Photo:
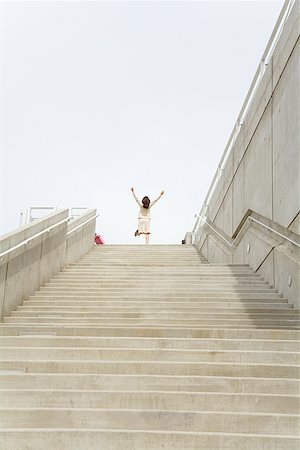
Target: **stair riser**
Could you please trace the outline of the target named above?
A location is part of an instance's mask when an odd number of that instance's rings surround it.
[[[138,281],[127,281],[123,280],[107,281],[99,277],[97,281],[75,279],[77,281],[68,279],[57,280],[53,280],[49,283],[45,283],[45,287],[62,288],[66,287],[87,288],[108,288],[112,287],[121,288],[135,287],[148,288],[153,286],[167,288],[190,288],[199,289],[203,286],[207,286],[208,284],[207,280],[190,280],[180,281],[165,280],[163,281],[150,279]],[[228,280],[211,281],[212,287],[231,287],[231,286],[244,288],[245,287],[256,287],[260,288],[269,287],[266,282],[259,280],[244,280],[242,279],[237,281],[228,279]]]
[[[106,296],[92,295],[80,296],[72,294],[68,294],[60,295],[62,294],[50,295],[38,293],[34,296],[30,296],[28,301],[24,301],[24,305],[30,304],[30,301],[34,302],[39,301],[59,301],[57,300],[75,301],[77,305],[83,302],[92,301],[105,302],[109,305],[115,302],[120,302],[124,299],[123,303],[126,305],[131,302],[143,304],[151,302],[155,305],[155,304],[168,302],[172,303],[176,302],[181,304],[185,302],[184,304],[194,302],[204,303],[211,302],[242,302],[244,303],[253,302],[257,303],[258,301],[262,303],[266,302],[275,303],[283,303],[287,304],[287,299],[282,298],[275,294],[252,294],[254,295],[244,294],[239,295],[231,294],[227,295],[215,294],[215,296],[207,295],[200,296],[200,293],[196,296],[188,295],[184,297],[183,295],[175,296],[175,300],[169,300],[173,295],[165,296],[160,296],[148,295],[140,296],[137,298],[131,295],[104,295]],[[177,300],[176,297],[180,297]]]
[[[12,427],[61,428],[125,429],[179,431],[197,432],[201,431],[212,432],[226,432],[229,428],[232,432],[283,435],[287,434],[297,436],[300,424],[298,418],[294,416],[274,415],[236,414],[232,413],[226,414],[206,412],[181,412],[173,411],[171,416],[169,412],[159,411],[131,411],[109,410],[68,410],[68,406],[64,406],[64,410],[57,409],[51,410],[40,409],[36,410],[27,409],[23,411],[17,410],[0,410],[0,419],[1,427]],[[21,398],[26,402],[33,399],[28,396],[21,394]],[[66,395],[61,395],[61,399],[65,400],[66,405],[71,404]],[[60,406],[62,402],[58,399],[51,402]],[[43,398],[41,408],[47,403],[47,398]],[[8,403],[11,395],[4,399]]]
[[[134,308],[133,303],[129,306],[122,307],[117,305],[108,307],[99,305],[95,305],[78,306],[76,302],[73,303],[69,302],[68,307],[59,305],[53,306],[47,302],[41,302],[40,306],[33,303],[28,306],[19,306],[16,311],[12,312],[11,315],[18,315],[21,313],[47,313],[51,312],[76,314],[89,313],[111,313],[115,314],[122,313],[146,314],[150,313],[159,314],[164,313],[175,314],[184,313],[189,314],[193,313],[200,314],[205,312],[210,313],[227,311],[231,313],[242,313],[247,312],[251,313],[290,314],[294,312],[292,305],[268,303],[266,304],[248,303],[218,303],[216,302],[212,304],[208,303],[193,304],[185,308],[181,305],[180,307],[175,303],[169,307],[157,303],[157,306],[148,305],[143,308],[139,304]]]
[[[299,352],[300,342],[296,340],[292,341],[266,340],[257,340],[211,339],[162,339],[140,338],[128,338],[74,337],[50,337],[28,336],[9,337],[0,336],[0,346],[3,347],[56,347],[109,348],[126,348],[159,349],[182,349],[186,350],[190,349],[197,350],[220,351],[225,350],[262,351],[269,352],[273,351],[286,352]]]
[[[202,272],[198,272],[194,274],[191,272],[185,272],[181,271],[174,274],[162,273],[161,271],[154,273],[148,272],[144,273],[136,271],[126,272],[119,270],[117,274],[113,271],[101,271],[100,275],[98,271],[91,272],[83,271],[74,271],[66,270],[53,277],[54,280],[61,280],[66,279],[75,280],[79,279],[86,280],[98,280],[99,278],[113,281],[116,280],[132,281],[132,276],[133,274],[136,280],[148,280],[149,276],[158,281],[172,280],[180,282],[185,281],[197,281],[200,279],[206,279],[210,280],[216,278],[224,280],[241,280],[239,279],[259,280],[263,281],[263,278],[252,272],[238,272],[234,273],[230,272],[217,272],[213,273],[206,271],[206,273]]]
[[[194,294],[198,290],[194,290],[192,286],[188,287],[180,286],[175,288],[169,287],[162,287],[158,288],[155,286],[147,286],[143,288],[139,286],[130,288],[120,287],[95,287],[59,286],[49,286],[39,288],[39,293],[50,295],[57,292],[63,294],[64,292],[69,293],[78,293],[81,295],[87,295],[90,293],[94,293],[98,295],[105,295],[117,293],[122,294],[129,294],[133,295],[149,293],[163,295],[179,295]],[[267,286],[266,287],[260,286],[256,286],[252,288],[247,286],[237,286],[236,288],[229,286],[204,285],[199,287],[199,291],[209,294],[215,294],[226,293],[231,294],[244,293],[249,294],[260,293],[267,294],[265,293],[275,294],[277,291]]]
[[[17,335],[20,333],[55,333],[59,336],[95,336],[99,337],[104,336],[115,337],[135,337],[174,338],[215,338],[222,339],[222,338],[243,340],[244,339],[267,339],[271,341],[276,340],[295,340],[299,339],[299,330],[261,329],[253,328],[231,329],[221,328],[223,329],[203,328],[183,328],[135,327],[131,326],[127,327],[103,327],[73,326],[63,327],[55,325],[31,325],[5,324],[0,327],[0,335]]]
[[[4,323],[9,324],[24,324],[28,323],[37,324],[64,324],[93,325],[102,325],[106,326],[110,325],[115,326],[129,325],[138,326],[163,326],[170,327],[174,326],[185,327],[198,327],[213,326],[218,327],[227,326],[231,327],[238,326],[249,326],[253,327],[258,326],[277,327],[291,326],[298,327],[300,324],[300,319],[270,318],[257,318],[253,319],[249,318],[237,318],[235,319],[231,318],[225,319],[221,318],[207,319],[134,319],[115,318],[107,319],[92,318],[88,319],[82,318],[62,318],[49,316],[48,318],[42,318],[38,317],[34,318],[18,317],[12,317],[4,318]]]
[[[106,312],[93,311],[91,312],[85,311],[85,312],[55,311],[25,311],[21,310],[15,311],[10,315],[11,318],[20,317],[32,318],[34,322],[36,317],[44,318],[49,317],[77,318],[88,319],[105,318],[112,319],[119,318],[121,319],[126,318],[157,319],[191,320],[216,319],[272,319],[276,319],[281,318],[285,320],[290,320],[299,319],[299,315],[295,312],[289,309],[270,312],[269,310],[261,310],[257,312],[244,310],[239,312],[234,310],[229,312],[226,308],[216,310],[201,311],[181,312],[170,311],[134,312],[118,312],[114,311]]]
[[[95,375],[83,374],[40,374],[34,374],[26,373],[22,374],[0,374],[0,389],[6,390],[11,389],[44,389],[45,387],[49,389],[67,389],[82,390],[83,385],[85,390],[107,390],[120,391],[135,390],[158,391],[213,392],[278,394],[282,394],[296,396],[299,394],[300,384],[299,380],[288,379],[264,378],[236,378],[232,377],[180,376],[165,376],[102,374]]]
[[[133,409],[171,411],[175,410],[196,411],[240,412],[276,414],[286,414],[286,410],[291,414],[297,414],[298,410],[298,401],[297,397],[287,396],[265,395],[253,394],[234,394],[183,392],[129,392],[97,391],[85,392],[85,391],[65,393],[52,391],[47,393],[23,392],[23,395],[17,391],[10,392],[1,392],[1,399],[3,393],[3,402],[7,404],[3,415],[8,414],[8,407],[15,408],[20,402],[27,405],[46,407],[77,408]],[[8,426],[8,418],[2,420],[0,408],[0,423],[2,427]],[[21,426],[21,424],[14,423],[14,414],[12,414],[10,422],[12,426]],[[26,419],[25,412],[21,411],[20,418]],[[26,420],[26,426],[30,425]]]
[[[136,361],[138,362],[122,361],[46,361],[42,360],[38,361],[20,360],[18,362],[1,360],[0,365],[0,372],[11,370],[17,370],[32,373],[70,373],[103,374],[114,373],[118,374],[163,375],[191,376],[202,375],[208,376],[259,377],[270,377],[270,373],[275,378],[286,378],[297,379],[299,375],[299,366],[270,365],[259,364],[233,363],[177,363],[169,361],[165,362]]]
[[[80,430],[76,431],[66,430],[61,431],[57,430],[41,430],[37,431],[29,430],[16,430],[12,431],[0,431],[0,446],[6,450],[40,450],[45,447],[48,450],[62,450],[61,443],[63,442],[63,450],[74,450],[74,448],[82,450],[114,450],[118,449],[127,450],[152,450],[156,449],[173,450],[209,449],[210,450],[252,450],[256,449],[271,450],[299,450],[299,440],[295,437],[288,436],[284,437],[251,435],[236,434],[230,433],[192,433],[188,434],[176,432],[168,433],[169,432],[117,431],[104,431],[98,430],[90,431]]]
[[[202,350],[202,351],[183,349],[184,350],[169,350],[133,349],[128,348],[120,349],[90,349],[86,348],[82,349],[44,348],[10,348],[0,348],[0,356],[1,360],[19,361],[20,360],[51,360],[74,361],[78,360],[97,361],[160,361],[165,362],[169,361],[176,362],[204,362],[215,363],[222,362],[243,363],[250,364],[254,363],[261,364],[279,364],[298,365],[300,370],[300,354],[292,352],[288,353],[273,352],[275,353],[252,351],[218,351]]]

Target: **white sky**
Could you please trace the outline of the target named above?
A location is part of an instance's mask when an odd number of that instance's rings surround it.
[[[1,170],[0,175],[0,235],[18,227],[20,211],[29,206],[56,206],[61,207],[84,206],[97,208],[100,214],[97,229],[107,243],[143,243],[144,239],[133,236],[137,224],[138,208],[129,189],[133,184],[139,196],[148,195],[152,200],[163,188],[167,193],[152,211],[152,243],[180,243],[187,231],[191,231],[194,223],[194,214],[199,211],[261,57],[284,1],[167,1],[103,2],[5,1],[0,3],[0,101]]]

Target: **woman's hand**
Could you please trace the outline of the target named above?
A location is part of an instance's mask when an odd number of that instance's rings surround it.
[[[134,187],[131,187],[131,191],[134,192]]]

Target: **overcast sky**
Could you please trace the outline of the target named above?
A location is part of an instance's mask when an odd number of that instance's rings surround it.
[[[199,211],[284,1],[167,1],[103,2],[5,1],[1,3],[0,70],[0,125],[1,147],[0,198],[0,235],[18,227],[20,211],[30,206],[52,206],[64,207],[85,206],[97,208],[100,216],[96,227],[107,243],[143,243],[143,238],[135,238],[133,234],[137,225],[138,208],[129,189],[134,186],[138,195],[155,198],[163,188],[166,194],[152,210],[152,243],[179,243],[194,224],[194,214]]]

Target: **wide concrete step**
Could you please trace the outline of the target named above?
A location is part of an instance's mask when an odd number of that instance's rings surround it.
[[[99,273],[109,276],[116,277],[116,273],[120,276],[128,276],[133,275],[137,277],[140,276],[146,277],[150,275],[160,277],[166,276],[171,277],[173,276],[185,278],[201,276],[232,276],[236,277],[240,276],[253,277],[257,277],[259,276],[248,268],[229,268],[219,267],[213,268],[208,265],[203,265],[203,266],[188,268],[188,266],[176,268],[177,267],[169,267],[165,266],[161,268],[155,267],[142,267],[140,268],[136,267],[132,268],[128,267],[121,267],[117,270],[108,266],[99,268],[98,266],[92,267],[80,266],[82,267],[74,266],[68,266],[57,276],[68,274],[68,275],[91,276],[99,275]]]
[[[159,262],[155,264],[148,264],[145,262],[144,264],[128,262],[129,263],[109,264],[104,260],[102,264],[98,263],[81,263],[71,264],[67,266],[67,270],[71,268],[78,271],[83,269],[94,270],[101,270],[106,267],[110,268],[111,271],[117,269],[115,268],[126,270],[133,270],[137,267],[140,267],[143,272],[149,270],[150,272],[163,270],[171,272],[176,271],[180,271],[182,270],[188,272],[189,267],[191,271],[213,271],[224,270],[224,264],[212,264],[195,262],[194,264],[177,264],[174,262],[170,264]],[[227,268],[228,271],[250,270],[248,265],[228,265]]]
[[[12,334],[12,331],[7,330],[15,328],[18,333],[30,329],[34,331],[42,326],[44,330],[57,330],[58,327],[66,329],[62,331],[63,335],[89,335],[96,336],[109,335],[107,329],[112,329],[111,335],[116,336],[131,336],[129,329],[134,329],[133,333],[143,337],[169,337],[175,334],[176,337],[182,334],[183,330],[200,330],[214,329],[217,327],[216,323],[203,325],[199,324],[195,325],[179,324],[168,325],[160,324],[155,325],[131,324],[123,324],[121,328],[112,323],[107,323],[98,325],[83,323],[75,323],[79,332],[74,334],[74,323],[60,322],[53,320],[46,322],[27,322],[5,323],[6,330],[0,334]],[[273,322],[261,324],[247,322],[243,324],[237,322],[233,324],[225,323],[220,326],[223,330],[230,329],[240,330],[245,329],[250,330],[259,328],[266,330],[291,330],[300,331],[299,324]],[[190,331],[183,336],[190,336]],[[161,332],[162,327],[167,331]],[[173,329],[180,330],[179,334]],[[171,330],[170,334],[167,332]]]
[[[41,301],[39,306],[32,301],[28,301],[25,305],[19,306],[12,314],[23,312],[52,312],[63,313],[67,312],[74,313],[88,312],[111,313],[147,313],[151,312],[164,313],[189,313],[216,312],[225,309],[226,311],[231,310],[234,312],[268,312],[289,313],[294,310],[292,305],[285,303],[274,303],[268,302],[260,303],[226,302],[196,302],[186,303],[186,308],[179,302],[172,302],[169,306],[167,302],[156,302],[156,304],[144,302],[144,306],[139,302],[130,302],[129,305],[125,302],[121,305],[117,303],[107,306],[106,302],[93,302],[80,307],[76,301],[69,301],[67,307],[57,304],[53,305],[53,301]]]
[[[124,267],[128,266],[132,267],[139,266],[150,267],[148,266],[155,267],[153,266],[160,267],[166,266],[173,267],[179,267],[187,265],[191,267],[193,266],[198,267],[201,261],[184,261],[186,260],[178,261],[166,261],[159,259],[156,261],[148,261],[147,259],[143,260],[136,260],[132,261],[129,258],[127,262],[123,260],[117,261],[105,261],[94,263],[96,262],[90,262],[82,263],[81,265],[86,267],[90,267],[95,266],[101,270],[102,265],[104,267],[110,266],[108,267]],[[205,265],[208,263],[204,262],[201,264]]]
[[[133,301],[149,301],[154,302],[169,301],[173,302],[180,299],[181,302],[189,301],[223,301],[227,299],[229,301],[255,301],[259,300],[263,301],[268,300],[274,302],[287,302],[287,299],[281,297],[279,294],[266,291],[262,293],[255,293],[251,294],[247,292],[240,293],[234,292],[216,292],[214,293],[201,291],[196,293],[190,292],[192,293],[160,293],[156,295],[153,293],[142,293],[137,296],[132,294],[124,293],[104,293],[101,296],[101,293],[79,293],[75,294],[69,292],[61,293],[58,291],[54,293],[45,292],[38,291],[35,295],[28,298],[31,300],[45,300],[66,300],[68,299],[81,301],[98,300],[100,301],[104,299],[111,302],[124,300]]]
[[[217,351],[224,350],[266,351],[291,352],[300,352],[300,341],[296,340],[287,340],[245,339],[241,340],[231,339],[204,339],[206,338],[198,339],[155,338],[107,337],[83,337],[79,336],[75,337],[65,336],[66,337],[52,336],[41,336],[37,335],[9,336],[0,336],[0,347],[51,347],[55,348],[59,347],[92,348],[114,348],[125,349],[129,348],[156,349],[187,349]]]
[[[31,318],[51,316],[67,318],[107,318],[112,319],[116,318],[143,319],[174,319],[178,320],[215,319],[226,319],[230,318],[235,319],[245,319],[249,318],[256,319],[275,319],[282,318],[286,320],[290,319],[295,320],[300,318],[298,311],[288,308],[285,310],[275,310],[271,312],[268,310],[261,310],[257,312],[246,310],[238,312],[234,310],[229,311],[225,308],[223,309],[217,308],[207,310],[209,311],[202,310],[198,312],[194,310],[190,312],[181,310],[164,311],[160,309],[148,311],[111,311],[107,312],[103,311],[84,311],[76,312],[68,310],[64,311],[52,311],[47,310],[33,311],[23,310],[23,308],[16,311],[13,311],[9,317],[22,317]]]
[[[240,340],[249,339],[284,340],[299,340],[300,336],[300,330],[288,329],[247,328],[208,328],[210,327],[194,328],[190,327],[186,328],[175,327],[171,328],[161,327],[138,327],[129,326],[125,327],[99,326],[80,326],[68,325],[62,326],[55,324],[37,325],[27,324],[23,325],[17,324],[3,324],[0,328],[0,335],[6,336],[9,335],[20,335],[26,333],[26,335],[47,335],[68,336],[125,337],[141,337],[145,338],[149,337],[162,338],[199,338],[235,339]]]
[[[228,325],[228,321],[232,321],[232,325],[250,324],[248,325],[259,324],[271,324],[276,323],[284,325],[289,324],[296,326],[300,324],[299,314],[291,314],[245,313],[240,313],[216,312],[197,314],[155,314],[151,313],[147,314],[121,313],[117,314],[85,313],[78,314],[64,313],[60,314],[56,313],[20,313],[15,313],[8,317],[4,317],[3,322],[6,323],[65,323],[92,324],[105,325],[109,324],[140,325],[154,325],[156,326],[161,324],[167,326],[179,325],[186,326],[200,326],[216,324],[221,324]]]
[[[8,409],[0,408],[0,420],[1,428],[11,427],[64,428],[120,429],[131,430],[135,429],[144,430],[180,431],[195,432],[203,431],[210,432],[231,432],[264,434],[268,433],[276,435],[291,435],[298,436],[300,417],[292,414],[269,414],[199,411],[179,411],[175,410],[169,413],[163,410],[157,409],[142,410],[136,409],[109,409],[94,407],[84,407],[76,402],[76,397],[80,397],[80,393],[70,392],[58,392],[65,401],[64,407],[56,398],[58,393],[53,392],[53,398],[48,398],[52,395],[49,391],[30,392],[22,391],[17,393],[26,403],[26,408],[18,408],[15,404],[14,398],[11,392],[4,393],[4,404],[12,400],[12,406]],[[32,406],[36,397],[41,397],[41,407]],[[92,393],[83,392],[81,396],[92,397]],[[75,400],[74,404],[77,409],[73,409],[72,400]],[[50,408],[46,405],[50,404],[56,405]]]
[[[120,349],[112,348],[100,348],[102,349],[74,347],[70,348],[57,347],[53,348],[45,347],[0,347],[0,360],[9,360],[13,361],[24,360],[66,360],[109,361],[152,361],[210,362],[254,363],[273,364],[298,365],[300,370],[300,352],[295,352],[262,351],[250,350],[216,350],[200,349],[169,349],[127,348]]]
[[[180,267],[188,265],[192,267],[199,267],[210,265],[205,259],[193,256],[181,257],[174,256],[170,257],[166,256],[147,256],[135,256],[113,257],[109,256],[97,259],[88,259],[79,261],[76,265],[85,266],[103,266],[105,262],[108,263],[104,265],[111,267],[118,266],[130,267],[128,266],[134,266],[139,263],[146,267],[157,267],[163,265],[169,267]],[[68,267],[72,267],[72,263]]]
[[[17,361],[7,360],[2,359],[0,362],[0,372],[13,372],[17,371],[35,373],[85,373],[90,374],[95,373],[103,373],[157,375],[185,375],[189,376],[202,375],[211,376],[256,377],[269,377],[271,373],[274,378],[287,378],[298,379],[299,375],[299,365],[281,364],[245,363],[211,362],[185,362],[163,361],[115,361],[103,360],[99,361],[91,360],[45,360],[31,360],[23,358]]]
[[[46,317],[7,317],[2,320],[7,324],[27,324],[25,323],[40,324],[45,323],[52,324],[75,324],[89,326],[94,324],[99,326],[104,325],[120,326],[124,325],[143,326],[159,326],[172,327],[176,326],[183,327],[204,327],[209,326],[220,327],[224,326],[231,327],[237,326],[242,327],[248,326],[255,327],[261,326],[274,327],[283,327],[288,326],[298,328],[300,324],[300,319],[280,317],[264,318],[227,318],[197,319],[152,319],[116,318],[77,318],[50,316]]]
[[[38,310],[29,310],[25,307],[21,307],[16,311],[12,312],[9,317],[24,317],[28,318],[43,317],[49,317],[88,318],[143,318],[152,319],[157,318],[168,319],[194,319],[231,318],[275,318],[282,317],[285,319],[299,318],[299,314],[291,309],[265,310],[244,310],[238,311],[232,308],[230,312],[228,309],[214,308],[200,310],[195,308],[189,311],[178,310],[168,311],[169,310],[154,309],[147,311],[138,311],[134,310],[120,311],[116,309],[108,311],[104,310],[87,309],[83,311],[70,307],[70,309],[55,309],[55,311],[42,307]]]
[[[13,372],[6,374],[0,372],[0,388],[6,391],[9,389],[43,389],[66,390],[71,389],[80,390],[83,388],[87,390],[110,390],[119,391],[136,390],[157,391],[214,392],[243,393],[280,394],[296,396],[299,394],[300,384],[298,379],[278,378],[271,377],[269,378],[226,377],[222,376],[190,376],[185,375],[179,376],[158,375],[102,374],[75,374],[67,373],[63,374],[51,373],[31,373]]]
[[[7,450],[36,450],[40,450],[46,441],[48,450],[54,450],[61,449],[60,445],[64,441],[64,449],[69,450],[76,448],[83,450],[113,450],[117,449],[128,450],[149,450],[160,449],[171,450],[175,449],[182,450],[198,449],[231,450],[252,450],[256,449],[273,450],[299,450],[299,439],[293,435],[256,434],[236,433],[188,432],[166,431],[112,430],[98,429],[60,429],[8,428],[0,430],[0,445]]]
[[[31,392],[31,396],[25,391],[16,396],[13,389],[10,393],[6,390],[1,392],[1,400],[3,400],[3,406],[12,407],[19,405],[22,398],[25,405],[37,405],[49,407],[102,408],[112,409],[116,408],[158,410],[213,411],[224,411],[284,414],[289,410],[289,414],[297,414],[299,406],[298,396],[290,396],[284,395],[236,393],[196,392],[132,391],[88,391],[66,392],[64,396],[64,391]],[[0,410],[0,426],[7,426],[6,420]],[[11,426],[25,426],[23,421],[23,425],[14,423],[13,414],[10,418]],[[26,420],[25,410],[20,416],[20,420]]]
[[[75,430],[71,429],[59,429],[7,428],[0,431],[0,445],[7,450],[29,450],[41,450],[42,446],[47,441],[47,450],[54,450],[61,449],[60,445],[64,441],[64,449],[69,450],[76,448],[83,450],[113,450],[117,449],[130,450],[149,450],[160,449],[171,450],[175,449],[182,450],[198,449],[231,450],[252,450],[256,449],[273,450],[299,450],[299,439],[291,435],[279,435],[235,433],[189,432],[165,431],[114,430],[86,429]]]
[[[176,252],[174,249],[172,251],[166,250],[168,251],[163,251],[155,249],[148,247],[147,250],[137,251],[129,250],[131,251],[121,251],[119,250],[116,252],[109,251],[96,253],[90,252],[86,255],[81,258],[80,261],[84,260],[93,259],[102,259],[105,253],[105,258],[107,259],[111,257],[114,258],[118,258],[127,257],[133,259],[140,257],[145,258],[151,258],[152,256],[161,257],[174,258],[172,257],[183,258],[188,258],[186,257],[194,258],[198,258],[205,259],[204,256],[197,252],[190,249],[186,251],[182,251],[179,247]]]
[[[153,296],[140,298],[137,299],[132,296],[118,296],[101,298],[92,295],[84,297],[66,294],[62,295],[39,295],[37,292],[34,296],[30,296],[29,299],[24,301],[22,306],[35,306],[39,305],[50,306],[57,306],[61,305],[70,306],[74,305],[79,306],[92,306],[121,307],[149,307],[153,308],[164,307],[200,307],[214,306],[225,304],[226,308],[231,305],[259,305],[269,307],[272,305],[282,306],[288,308],[293,309],[293,305],[289,304],[287,299],[276,295],[268,295],[262,294],[251,297],[247,295],[239,296],[230,295],[230,296],[198,297],[191,298],[187,297],[172,298],[166,297],[157,297]]]
[[[271,288],[267,285],[251,286],[236,286],[220,284],[219,286],[213,283],[207,284],[199,284],[198,290],[191,285],[183,286],[182,285],[176,286],[154,286],[150,284],[145,286],[141,285],[137,285],[136,287],[116,286],[113,285],[104,287],[100,286],[96,287],[71,285],[69,286],[56,286],[51,284],[45,287],[41,287],[38,292],[45,292],[49,293],[54,292],[60,292],[61,294],[65,292],[79,292],[80,294],[97,293],[119,293],[142,294],[153,293],[161,295],[164,294],[171,294],[173,295],[187,293],[195,294],[202,293],[210,294],[217,293],[245,293],[252,294],[261,293],[263,294],[268,293],[277,294],[277,290]]]
[[[152,280],[162,281],[186,282],[204,280],[204,279],[209,280],[213,279],[217,281],[220,279],[225,280],[233,280],[237,281],[242,280],[260,280],[264,281],[262,277],[257,277],[254,273],[250,274],[240,273],[235,274],[227,273],[220,274],[216,277],[217,274],[212,273],[208,274],[176,274],[176,275],[165,273],[155,273],[150,276]],[[52,280],[69,280],[73,281],[80,280],[86,281],[101,280],[114,282],[115,281],[132,281],[132,275],[124,272],[116,274],[116,273],[103,272],[99,273],[99,271],[95,272],[79,273],[81,272],[71,272],[65,271],[53,277]],[[149,274],[140,273],[136,273],[134,277],[135,281],[149,281]]]
[[[193,270],[217,270],[251,270],[248,264],[231,264],[224,266],[224,264],[219,264],[203,263],[203,265],[199,259],[197,259],[197,265],[196,263],[190,266],[185,265],[183,270],[188,271],[188,266]],[[76,263],[71,263],[66,267],[71,268],[77,268],[77,269],[86,267],[89,268],[93,267],[98,268],[100,263],[96,262],[81,262]],[[164,264],[164,268],[171,270],[176,270],[176,263],[174,260],[172,264]],[[154,265],[145,263],[146,264],[144,270],[149,269],[159,271],[158,267]],[[129,264],[131,260],[129,260],[123,264],[124,269],[128,269],[135,266],[135,264]],[[104,264],[107,258],[103,258],[101,266],[104,265],[110,267],[112,267],[110,263]],[[181,270],[181,264],[178,264],[178,268],[177,270]],[[122,266],[122,264],[119,265]]]
[[[166,289],[162,290],[148,289],[143,291],[143,289],[120,289],[116,288],[106,289],[94,289],[58,288],[58,289],[47,287],[49,288],[42,288],[35,294],[40,297],[43,296],[53,297],[62,296],[80,296],[81,298],[92,297],[90,296],[101,298],[105,297],[111,299],[118,297],[126,298],[131,297],[136,299],[140,299],[152,297],[157,298],[218,298],[222,297],[241,298],[267,298],[281,298],[277,292],[270,289],[264,289],[254,288],[252,293],[252,289],[243,289],[239,288],[235,289],[227,289],[229,288],[211,290],[207,289],[202,289],[198,291],[191,290],[178,290]]]
[[[69,278],[57,278],[45,283],[45,286],[78,286],[89,287],[119,286],[123,287],[132,286],[141,286],[145,287],[154,285],[159,286],[187,287],[191,286],[196,289],[208,284],[207,279],[192,279],[181,281],[183,280],[166,279],[162,280],[156,279],[150,279],[134,280],[130,279],[124,280],[117,279],[111,280],[106,280],[101,275],[96,279],[83,279],[79,277],[75,279]],[[245,278],[240,278],[236,280],[229,279],[211,279],[211,284],[218,286],[225,286],[230,285],[234,286],[245,285],[253,286],[260,285],[268,285],[265,281],[253,277]]]
[[[186,254],[194,254],[202,256],[204,255],[200,252],[198,252],[194,245],[184,245],[184,246],[177,244],[172,245],[156,244],[151,244],[147,246],[143,244],[137,245],[120,245],[106,244],[100,247],[95,246],[87,255],[83,256],[83,258],[89,256],[100,256],[103,254],[112,254],[114,253],[118,255],[124,253],[126,254],[131,253],[129,254],[143,253],[143,254],[155,252],[159,253]]]

